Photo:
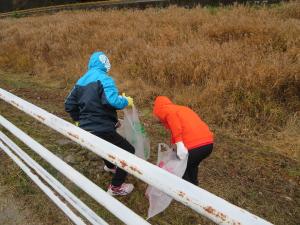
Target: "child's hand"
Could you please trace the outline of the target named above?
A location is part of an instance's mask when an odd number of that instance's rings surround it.
[[[185,159],[188,155],[188,149],[187,149],[182,141],[176,143],[177,148],[177,152],[176,152],[179,159],[181,160]]]
[[[128,103],[128,106],[133,107],[134,105],[133,98],[125,95],[125,93],[123,93],[122,96],[127,99]]]

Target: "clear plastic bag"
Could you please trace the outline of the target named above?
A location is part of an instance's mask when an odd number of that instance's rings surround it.
[[[186,169],[188,157],[187,157],[183,160],[181,160],[177,157],[176,152],[171,149],[167,144],[161,143],[158,146],[158,155],[157,166],[179,177],[182,177]],[[163,192],[154,187],[149,185],[146,191],[146,195],[149,201],[149,206],[147,219],[148,219],[158,214],[166,209],[170,204],[173,198]],[[162,151],[162,147],[166,149],[166,151]]]
[[[145,160],[149,159],[150,155],[150,143],[143,125],[140,121],[139,118],[137,110],[134,106],[132,109],[124,109],[124,120],[121,121],[121,125],[117,130],[117,132],[127,140],[135,149],[135,155]]]

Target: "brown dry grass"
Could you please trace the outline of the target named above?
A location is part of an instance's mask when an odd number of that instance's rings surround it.
[[[223,8],[196,8],[191,10],[182,8],[150,9],[143,11],[123,10],[125,11],[64,12],[53,15],[18,19],[8,19],[0,20],[0,68],[6,70],[31,73],[34,79],[58,81],[60,86],[69,88],[79,76],[85,72],[89,55],[96,50],[104,50],[111,59],[113,67],[112,73],[116,78],[121,88],[133,96],[138,104],[150,107],[155,96],[163,94],[170,96],[178,103],[186,104],[194,108],[213,128],[224,128],[237,135],[254,135],[282,130],[292,118],[297,118],[292,125],[299,131],[300,87],[300,65],[299,61],[300,43],[300,7],[298,2],[271,8],[264,7],[257,9],[245,6],[238,6]]]

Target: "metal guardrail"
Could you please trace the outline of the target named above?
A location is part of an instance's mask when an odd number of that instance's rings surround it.
[[[129,153],[114,145],[99,138],[52,114],[0,88],[0,98],[43,123],[90,150],[147,183],[166,193],[178,201],[218,224],[225,224],[270,225],[271,223],[254,215],[249,212],[230,203],[197,186],[193,185],[162,169]],[[10,127],[0,116],[0,124],[11,132],[16,135],[17,130]],[[69,171],[68,174],[74,183],[75,177]],[[143,224],[141,223],[133,223],[132,219],[126,222],[130,224]],[[30,146],[32,140],[25,143]],[[24,135],[19,135],[19,138],[24,138]],[[40,154],[45,158],[42,151]],[[105,200],[100,201],[105,204]],[[37,142],[33,145],[39,145]],[[122,215],[128,213],[122,212]]]
[[[88,220],[91,224],[96,225],[109,225],[86,205],[71,192],[41,166],[19,147],[10,139],[6,135],[0,131],[0,143],[3,142],[9,148],[22,160],[40,177],[56,192],[62,196],[69,204]],[[77,224],[77,222],[82,223],[81,219],[79,220],[75,216],[76,220],[72,220],[73,216],[71,213],[72,217],[69,216],[70,219]],[[67,212],[63,211],[68,215]],[[52,200],[50,196],[48,197]]]
[[[15,163],[27,174],[42,191],[60,208],[71,220],[71,221],[77,225],[85,225],[81,218],[76,215],[60,198],[56,196],[54,192],[40,180],[40,178],[31,171],[29,167],[28,167],[15,155],[0,141],[0,149],[1,149],[11,158],[12,158]]]
[[[168,0],[121,0],[119,1],[108,1],[98,2],[80,3],[52,6],[45,7],[35,8],[4,13],[0,13],[0,18],[13,17],[19,17],[42,14],[53,13],[61,11],[80,10],[85,10],[108,9],[112,9],[131,8],[135,8],[144,9],[148,7],[157,7],[155,6],[163,7],[168,6],[171,2]]]
[[[72,167],[70,166],[43,146],[36,141],[0,115],[0,124],[29,147],[36,153],[40,156],[56,169],[64,175],[75,184],[95,200],[102,205],[113,214],[122,221],[126,224],[134,225],[138,224],[145,225],[150,225],[145,220],[114,198],[108,194],[94,183],[87,178]]]
[[[82,10],[110,9],[135,8],[140,9],[144,9],[148,7],[166,7],[172,5],[187,7],[191,8],[198,5],[205,6],[210,6],[231,5],[237,3],[241,4],[262,5],[266,5],[277,4],[281,2],[287,2],[287,0],[113,0],[107,1],[96,2],[78,3],[67,4],[61,5],[41,7],[29,9],[19,10],[8,12],[0,13],[0,18],[13,17],[21,17],[25,16],[45,14],[59,12],[59,11]]]

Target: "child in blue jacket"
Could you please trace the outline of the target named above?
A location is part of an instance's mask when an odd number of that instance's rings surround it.
[[[117,124],[118,124],[117,111],[123,109],[127,106],[133,106],[133,98],[119,95],[119,93],[114,81],[107,73],[111,67],[109,60],[103,52],[96,52],[91,55],[88,66],[88,70],[77,82],[65,101],[65,109],[70,115],[74,121],[79,122],[79,126],[83,129],[133,154],[135,151],[134,147],[125,139],[116,132]],[[124,170],[115,167],[115,165],[104,159],[105,164],[104,171],[115,173],[114,175],[108,189],[108,193],[112,195],[128,195],[134,188],[132,184],[124,183],[127,174]]]

